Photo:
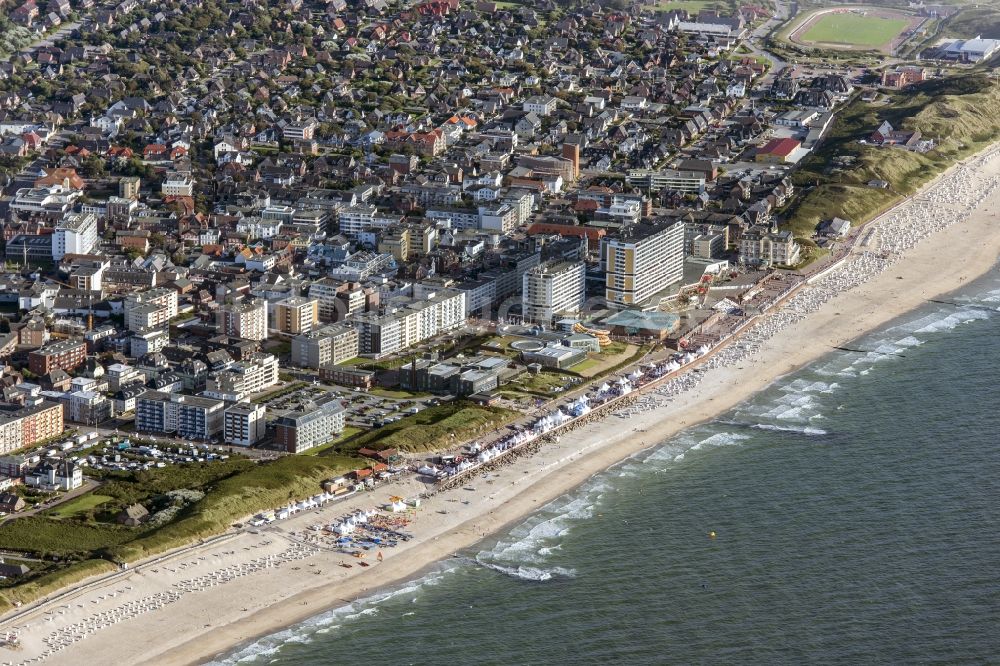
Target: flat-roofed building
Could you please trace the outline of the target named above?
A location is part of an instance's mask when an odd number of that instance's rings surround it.
[[[222,305],[216,314],[216,322],[222,335],[257,341],[265,340],[268,336],[268,311],[267,304],[263,299],[250,298],[234,303]]]
[[[224,424],[225,401],[206,397],[175,394],[150,390],[138,397],[136,403],[135,427],[138,432],[147,432],[165,434],[175,433],[187,439],[206,440],[220,433]]]
[[[31,405],[11,410],[0,410],[0,454],[6,454],[62,435],[65,431],[63,406],[57,403],[43,400]]]
[[[676,192],[700,194],[706,191],[706,178],[704,173],[693,171],[683,171],[671,169],[654,170],[636,169],[628,172],[626,178],[628,184],[648,191],[652,193],[664,190],[671,192]]]
[[[65,216],[56,226],[52,242],[52,259],[59,262],[66,254],[89,254],[97,243],[98,238],[97,229],[97,216],[91,213],[72,213]]]
[[[356,327],[346,324],[332,324],[296,337],[292,339],[291,360],[294,365],[307,368],[318,369],[326,365],[343,363],[357,357],[359,352],[359,335]]]
[[[297,335],[310,332],[319,323],[319,305],[317,299],[299,296],[290,296],[280,300],[269,303],[270,312],[269,323],[272,328],[282,333]]]
[[[277,384],[279,379],[279,365],[277,359],[272,354],[256,352],[248,360],[235,363],[225,369],[213,374],[207,379],[206,388],[202,395],[231,402],[240,402]]]
[[[309,408],[286,414],[275,421],[275,440],[278,447],[290,453],[300,453],[333,440],[343,432],[345,420],[345,410],[340,401],[331,396],[325,402],[312,404]]]
[[[610,307],[622,307],[644,304],[656,294],[682,279],[683,275],[684,243],[684,223],[677,221],[665,223],[634,225],[622,231],[619,237],[605,240],[602,255],[605,271],[605,298]]]
[[[522,304],[522,314],[525,322],[537,323],[549,325],[557,315],[576,315],[580,313],[585,301],[585,264],[581,262],[552,261],[543,263],[527,271],[523,277]]]
[[[224,410],[224,443],[239,446],[252,446],[264,437],[266,430],[266,409],[264,405],[247,402],[237,402]]]
[[[58,369],[68,372],[73,370],[85,362],[87,351],[85,342],[81,340],[61,340],[45,346],[38,350],[30,352],[28,358],[29,370],[36,375],[45,375],[53,370]]]

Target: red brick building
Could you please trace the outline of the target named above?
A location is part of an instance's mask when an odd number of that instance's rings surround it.
[[[56,368],[68,372],[83,364],[87,355],[85,342],[77,340],[63,340],[48,345],[29,354],[28,361],[29,371],[39,376],[47,374]]]

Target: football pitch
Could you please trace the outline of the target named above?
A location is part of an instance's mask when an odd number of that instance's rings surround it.
[[[817,44],[835,44],[860,48],[876,48],[888,44],[906,28],[909,22],[907,19],[899,19],[843,12],[826,14],[818,18],[801,37],[802,42]]]

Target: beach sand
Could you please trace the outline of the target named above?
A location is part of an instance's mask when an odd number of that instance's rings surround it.
[[[515,522],[619,461],[659,443],[691,425],[714,418],[785,375],[845,343],[991,270],[1000,254],[1000,219],[995,216],[1000,197],[992,196],[965,220],[928,236],[879,276],[830,300],[817,311],[777,332],[757,353],[732,366],[708,370],[696,388],[680,394],[656,409],[638,410],[627,420],[612,416],[587,424],[484,478],[477,474],[464,487],[438,494],[425,501],[408,530],[418,537],[385,552],[385,562],[347,569],[337,565],[353,558],[326,551],[302,549],[292,532],[302,533],[310,524],[328,523],[356,508],[386,503],[390,495],[414,496],[426,488],[420,481],[410,478],[261,529],[258,534],[242,533],[147,566],[100,586],[92,586],[42,606],[14,622],[3,622],[0,630],[18,627],[23,647],[17,653],[0,647],[0,662],[19,663],[46,650],[45,638],[57,630],[82,626],[87,638],[45,656],[41,664],[109,663],[180,664],[203,663],[237,645],[400,582]],[[1000,159],[992,159],[970,176],[984,184],[1000,175]],[[178,591],[177,582],[187,580],[186,589]]]

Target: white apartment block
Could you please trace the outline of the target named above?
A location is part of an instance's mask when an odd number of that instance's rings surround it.
[[[790,232],[786,231],[772,231],[760,226],[756,226],[747,230],[741,237],[739,244],[740,261],[745,264],[756,266],[783,265],[792,266],[798,263],[800,259],[800,247]]]
[[[629,185],[653,192],[664,190],[672,192],[679,192],[701,194],[706,190],[706,179],[704,174],[698,172],[664,169],[659,171],[639,169],[627,172],[626,181]]]
[[[479,206],[479,228],[485,231],[497,232],[503,235],[507,235],[515,231],[519,223],[518,209],[506,203],[501,203],[500,205],[484,206]]]
[[[162,287],[157,287],[146,291],[130,294],[126,298],[124,304],[125,317],[128,330],[134,331],[165,326],[178,314],[178,299],[176,290]]]
[[[89,254],[96,244],[98,239],[97,228],[97,216],[91,213],[69,213],[56,226],[53,236],[52,245],[52,256],[54,261],[59,261],[67,254]]]
[[[546,262],[527,271],[523,276],[522,305],[522,314],[525,322],[549,325],[557,315],[576,315],[580,313],[585,301],[585,264],[581,262]]]
[[[338,307],[343,307],[343,304],[338,305],[338,297],[339,289],[342,283],[338,281],[327,278],[323,278],[312,283],[309,288],[309,297],[317,301],[320,321],[328,322],[337,320],[339,317],[337,315]],[[361,297],[363,308],[363,294]]]
[[[602,254],[605,267],[606,302],[613,307],[624,307],[645,304],[650,298],[683,278],[684,241],[684,223],[676,222],[667,225],[635,225],[623,231],[620,237],[605,241]]]
[[[284,139],[292,141],[308,141],[313,139],[318,125],[315,119],[310,118],[303,121],[290,123],[283,128],[282,132]]]
[[[266,430],[266,409],[263,405],[246,402],[239,402],[225,409],[224,416],[223,435],[225,444],[241,446],[251,446],[263,438]]]
[[[280,233],[282,226],[282,221],[274,219],[264,219],[261,217],[254,216],[241,219],[237,224],[236,230],[240,233],[246,234],[248,238],[253,240],[258,239],[267,240],[276,236]]]
[[[221,334],[242,339],[260,341],[268,338],[268,312],[267,303],[261,299],[246,299],[239,302],[221,306],[216,315],[216,323]]]
[[[307,368],[318,369],[324,366],[340,364],[357,357],[359,352],[359,337],[357,329],[350,325],[344,324],[336,324],[326,326],[303,335],[299,335],[292,339],[291,361],[294,365]]]
[[[161,193],[165,196],[193,196],[195,182],[193,178],[189,173],[175,172],[167,175],[164,180],[161,187]]]
[[[443,290],[429,295],[425,300],[405,302],[394,301],[383,316],[370,311],[359,315],[353,319],[359,334],[359,346],[361,354],[380,358],[408,348],[434,336],[459,328],[465,323],[465,293],[451,290]]]
[[[338,216],[340,233],[351,239],[356,239],[362,230],[373,226],[376,215],[376,207],[369,205],[362,205],[358,206],[353,206],[341,209]]]
[[[548,96],[533,96],[526,99],[523,103],[522,110],[527,113],[534,113],[540,116],[549,116],[556,110],[558,101],[556,98]]]
[[[209,377],[205,390],[202,395],[212,398],[234,402],[242,401],[273,386],[278,383],[279,367],[278,361],[273,355],[264,353],[254,353],[250,360],[237,363]]]

